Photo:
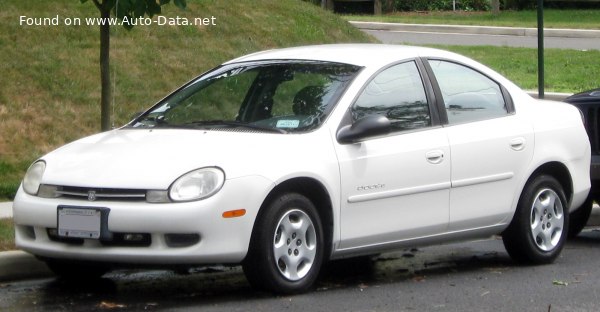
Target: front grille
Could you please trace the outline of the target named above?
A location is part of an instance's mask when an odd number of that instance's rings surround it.
[[[590,106],[587,110],[585,118],[586,124],[586,130],[590,141],[591,147],[592,155],[600,155],[600,106]]]
[[[101,240],[101,244],[104,246],[121,247],[147,247],[151,245],[151,235],[147,233],[113,233],[113,238],[110,240]]]
[[[132,201],[145,201],[146,195],[146,190],[128,189],[93,188],[60,186],[55,191],[56,197],[79,199],[84,199],[92,201],[99,200]]]

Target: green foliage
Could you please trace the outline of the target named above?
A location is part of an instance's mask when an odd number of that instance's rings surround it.
[[[453,10],[453,5],[455,5],[456,10],[469,11],[486,11],[490,9],[490,2],[487,0],[465,0],[453,2],[452,0],[413,0],[409,1],[405,0],[394,0],[394,9],[398,11],[440,11]]]
[[[170,0],[98,0],[92,0],[95,5],[101,10],[111,10],[115,16],[121,19],[125,17],[129,19],[143,17],[145,14],[151,17],[162,13],[161,5],[169,4]],[[186,9],[186,0],[173,0],[174,4],[181,9]],[[123,24],[127,28],[131,28],[134,26],[127,24]],[[81,3],[85,3],[89,0],[80,0]]]
[[[505,0],[504,3],[504,8],[506,9],[521,10],[532,9],[537,7],[537,0]]]
[[[543,1],[543,7],[546,8],[579,9],[581,10],[586,9],[596,9],[600,8],[600,2],[596,1],[582,0],[555,0],[551,1]],[[533,9],[537,8],[538,0],[501,0],[502,6],[504,9],[515,10],[524,10]]]
[[[129,20],[147,15],[152,18],[155,15],[160,15],[162,12],[161,6],[169,3],[171,0],[119,0],[112,8],[113,14],[118,18],[122,20],[126,18]],[[186,8],[186,4],[185,0],[174,0],[175,5],[182,10]],[[134,27],[129,23],[124,23],[123,27],[130,29]],[[86,1],[88,0],[81,0]]]
[[[321,0],[302,0],[302,1],[311,3],[315,5],[319,5],[320,7],[321,3]]]

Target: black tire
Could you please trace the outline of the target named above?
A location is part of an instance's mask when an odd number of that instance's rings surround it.
[[[573,238],[577,236],[583,230],[586,225],[588,221],[593,207],[594,199],[589,195],[585,202],[577,210],[570,214],[569,230],[568,234],[568,238]]]
[[[245,275],[252,286],[256,288],[282,294],[293,294],[307,291],[314,285],[318,277],[323,262],[324,248],[323,229],[319,215],[313,203],[305,196],[295,193],[288,193],[278,196],[272,200],[259,215],[255,223],[248,254],[242,264]]]
[[[67,280],[80,281],[100,278],[105,274],[110,271],[110,266],[96,263],[78,261],[55,259],[44,259],[45,262],[49,269],[60,278]]]
[[[511,223],[502,236],[506,250],[515,261],[526,264],[543,264],[552,263],[558,256],[564,246],[568,232],[569,216],[567,202],[561,185],[556,179],[548,175],[539,175],[528,181],[519,200],[515,214]]]

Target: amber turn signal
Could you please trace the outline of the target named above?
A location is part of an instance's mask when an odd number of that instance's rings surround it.
[[[246,214],[246,210],[244,209],[239,209],[235,210],[227,211],[222,214],[223,218],[232,218],[244,216]]]

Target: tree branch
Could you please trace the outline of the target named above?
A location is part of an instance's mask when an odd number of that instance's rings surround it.
[[[101,11],[102,11],[103,4],[101,2],[100,4],[98,0],[92,0],[92,1],[97,8]]]

